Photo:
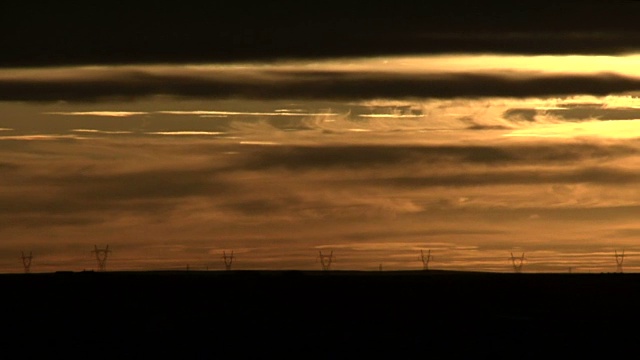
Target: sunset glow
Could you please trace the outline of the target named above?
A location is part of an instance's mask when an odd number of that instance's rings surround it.
[[[175,60],[180,51],[168,51],[156,60],[122,61],[115,50],[103,63],[86,54],[74,62],[37,60],[25,55],[23,62],[6,60],[0,69],[0,272],[21,272],[20,251],[34,251],[34,272],[94,269],[93,245],[111,245],[110,269],[222,269],[221,252],[235,250],[238,269],[318,269],[318,250],[333,250],[336,255],[335,269],[420,269],[420,249],[433,251],[433,268],[511,272],[510,252],[527,253],[526,272],[606,272],[616,270],[614,251],[626,250],[625,271],[640,271],[638,214],[640,197],[640,51],[617,30],[603,33],[566,29],[548,39],[535,29],[500,32],[491,28],[467,38],[439,23],[440,31],[408,32],[392,41],[376,28],[376,38],[352,24],[351,46],[332,48],[332,33],[309,33],[309,41],[277,42],[280,32],[266,32],[265,40],[244,44],[242,35],[234,35],[228,55],[216,55],[216,41],[195,42],[190,58]],[[195,45],[211,44],[210,57]],[[287,46],[304,42],[299,55]]]

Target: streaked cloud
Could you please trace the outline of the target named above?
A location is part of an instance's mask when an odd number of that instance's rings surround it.
[[[68,140],[72,140],[85,139],[81,136],[67,135],[60,135],[38,134],[35,135],[18,135],[0,136],[0,140],[8,140],[31,141],[41,141]]]
[[[161,114],[182,115],[216,116],[226,117],[229,116],[257,116],[261,117],[278,116],[292,116],[296,117],[307,116],[336,116],[341,114],[328,112],[326,113],[312,113],[300,111],[291,112],[289,111],[261,112],[249,112],[227,111],[216,111],[212,110],[208,111],[196,110],[194,111],[157,111]]]
[[[147,134],[158,135],[179,136],[189,136],[187,135],[203,136],[220,135],[224,134],[223,132],[219,132],[199,131],[166,131],[164,132],[147,132]]]
[[[250,140],[246,140],[244,141],[240,141],[239,144],[244,145],[251,145],[264,146],[268,146],[281,145],[277,142],[271,141],[262,141]]]
[[[134,132],[128,131],[109,131],[94,129],[71,129],[70,131],[79,133],[100,134],[131,134]]]
[[[489,172],[466,172],[457,174],[412,176],[383,179],[379,180],[388,185],[416,188],[416,187],[471,186],[505,185],[510,184],[565,184],[586,183],[634,185],[640,182],[640,176],[634,171],[628,171],[606,168],[586,168],[577,170],[563,170],[549,169],[548,171],[534,170],[495,171]]]
[[[0,101],[66,101],[81,102],[108,101],[129,101],[156,96],[167,96],[179,98],[243,99],[352,100],[433,98],[437,99],[503,97],[551,97],[577,95],[603,96],[636,92],[640,90],[640,77],[634,67],[605,67],[595,58],[585,58],[583,68],[573,66],[574,71],[561,71],[571,65],[571,58],[550,58],[549,63],[568,63],[554,72],[548,71],[544,59],[494,58],[485,59],[481,56],[459,57],[461,64],[456,65],[455,61],[444,62],[440,71],[428,66],[438,64],[443,60],[438,57],[425,57],[417,59],[398,59],[399,67],[389,66],[379,59],[354,59],[346,64],[322,63],[285,62],[262,66],[248,64],[239,67],[221,65],[199,66],[152,66],[86,67],[42,70],[34,69],[0,70]],[[205,116],[242,115],[237,112],[186,110],[166,110],[174,114],[192,114]],[[135,112],[89,111],[72,114],[92,116],[134,116],[143,114]],[[260,116],[299,116],[297,112],[242,112],[243,115]],[[496,60],[501,66],[468,66],[467,62],[493,65]],[[330,113],[308,113],[307,116],[336,114]],[[628,62],[636,62],[636,54]],[[536,66],[523,66],[532,63]]]
[[[136,112],[114,111],[81,111],[77,112],[50,112],[44,114],[57,115],[80,116],[93,116],[114,117],[127,117],[139,115],[144,115],[148,113],[144,112]]]
[[[401,114],[360,114],[357,116],[367,118],[421,118],[425,116],[421,115]]]
[[[328,168],[375,168],[382,166],[396,165],[400,167],[408,165],[422,166],[451,164],[452,167],[473,164],[485,166],[492,166],[491,171],[497,170],[495,166],[560,165],[576,163],[585,164],[619,160],[639,155],[640,149],[634,142],[611,145],[585,142],[583,143],[552,143],[506,144],[499,146],[475,145],[462,146],[458,145],[443,145],[439,146],[427,145],[355,145],[311,146],[287,146],[259,152],[246,159],[240,166],[250,169],[283,168],[299,171],[307,169]]]

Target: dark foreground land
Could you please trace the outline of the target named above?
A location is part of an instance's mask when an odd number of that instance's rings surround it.
[[[364,358],[494,359],[499,358],[530,359],[573,358],[603,354],[610,358],[621,356],[637,357],[636,345],[640,343],[640,274],[525,274],[470,273],[431,271],[427,272],[267,271],[183,272],[90,272],[0,275],[1,307],[3,322],[2,348],[14,358],[147,359],[173,358],[178,359],[279,358],[315,359]]]

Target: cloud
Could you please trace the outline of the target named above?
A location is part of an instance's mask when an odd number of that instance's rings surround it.
[[[165,131],[161,132],[147,132],[146,134],[156,135],[177,136],[216,136],[225,134],[222,132],[200,131]]]
[[[127,117],[139,115],[145,115],[149,113],[145,112],[138,112],[116,111],[79,111],[75,112],[48,112],[44,114],[58,115],[81,116],[88,116],[109,117]]]
[[[604,121],[611,120],[633,120],[640,119],[640,109],[636,108],[604,108],[601,106],[575,106],[565,109],[554,109],[545,111],[546,114],[565,120],[574,121],[581,121],[595,119]]]
[[[14,162],[9,162],[4,161],[0,162],[0,170],[8,171],[9,170],[14,170],[20,168],[20,165]]]
[[[551,108],[510,108],[504,112],[503,117],[508,120],[516,122],[522,121],[533,122],[537,121],[536,117],[547,118],[551,118],[564,121],[586,121],[599,120],[603,121],[614,120],[635,120],[640,119],[640,108],[634,107],[609,107],[606,102],[598,103],[570,104],[563,104],[560,101],[559,107]],[[636,101],[635,98],[628,101]]]
[[[192,111],[158,111],[159,114],[184,115],[211,116],[227,117],[228,116],[248,116],[269,117],[273,116],[282,117],[293,117],[316,116],[336,116],[340,114],[332,112],[315,113],[301,110],[294,111],[282,110],[271,112],[250,112],[234,111],[194,110]]]
[[[0,140],[26,141],[73,141],[76,140],[84,138],[76,135],[62,135],[40,134],[35,134],[31,135],[14,135],[0,136]]]
[[[0,192],[3,204],[2,209],[10,212],[37,211],[56,213],[85,210],[89,212],[119,208],[126,202],[135,207],[147,201],[169,202],[173,200],[193,196],[213,196],[222,192],[232,193],[219,169],[224,166],[224,154],[214,154],[216,166],[201,161],[204,149],[194,155],[190,155],[188,142],[177,147],[170,142],[158,147],[160,140],[140,141],[140,137],[97,138],[93,141],[71,143],[47,142],[32,146],[8,147],[0,149],[5,156],[15,158],[16,162],[0,162],[0,171],[6,174],[0,181],[1,186],[12,191]]]
[[[132,69],[108,68],[92,71],[78,69],[77,73],[70,72],[54,78],[39,78],[37,73],[26,72],[20,77],[5,75],[0,77],[0,101],[32,101],[51,102],[56,101],[89,102],[104,100],[119,100],[126,101],[156,96],[168,96],[185,99],[229,99],[284,100],[340,100],[357,101],[379,99],[441,99],[503,97],[512,98],[568,96],[581,94],[599,96],[640,91],[640,78],[611,73],[565,75],[555,74],[538,74],[529,72],[497,73],[486,72],[472,73],[413,73],[353,71],[290,70],[277,68],[264,70],[257,67],[246,69],[231,69],[219,67],[208,71],[183,69]],[[279,116],[299,116],[295,113],[278,113]],[[421,115],[410,111],[401,115]],[[213,112],[208,115],[226,115],[224,113]]]
[[[109,174],[98,174],[85,173],[56,176],[42,181],[63,186],[62,196],[68,196],[88,202],[96,201],[105,202],[116,202],[121,200],[168,199],[192,196],[209,196],[230,191],[227,183],[216,176],[218,170],[211,168],[200,168],[190,169],[172,168],[170,169],[151,169]]]
[[[437,145],[430,139],[410,146],[394,143],[353,145],[319,142],[305,146],[289,146],[281,133],[264,135],[264,142],[279,142],[278,146],[256,143],[238,144],[244,140],[142,135],[92,137],[90,141],[21,143],[1,144],[0,179],[0,233],[12,242],[4,245],[7,265],[15,262],[5,249],[33,248],[39,255],[48,250],[50,257],[72,245],[85,256],[95,243],[109,244],[143,268],[155,268],[167,263],[202,264],[214,249],[249,249],[242,255],[242,267],[314,267],[315,246],[336,247],[341,266],[377,266],[383,258],[385,269],[420,267],[417,250],[427,245],[451,244],[435,255],[441,261],[451,261],[447,266],[485,268],[490,258],[484,251],[492,248],[508,269],[507,256],[515,241],[533,258],[532,249],[567,249],[579,242],[581,250],[602,246],[598,237],[615,229],[632,228],[638,208],[637,141],[626,140],[587,142],[566,141],[540,142],[499,141]],[[540,219],[528,218],[539,213]]]
[[[273,168],[282,168],[296,171],[329,168],[364,169],[375,169],[381,167],[415,165],[429,166],[446,164],[452,167],[464,165],[533,165],[568,164],[592,161],[612,161],[616,159],[637,155],[640,150],[631,143],[614,145],[591,143],[574,144],[570,143],[548,145],[541,142],[527,145],[512,145],[496,146],[474,145],[465,146],[451,145],[432,146],[384,145],[281,146],[259,151],[237,163],[238,168],[255,170]]]
[[[510,129],[509,127],[501,125],[492,125],[472,124],[474,125],[470,125],[465,129],[472,130],[506,130]]]
[[[92,134],[131,134],[134,132],[128,131],[107,131],[95,129],[72,129],[69,131],[74,132]]]
[[[519,109],[515,108],[513,109],[509,109],[504,113],[503,118],[513,121],[521,121],[534,122],[536,121],[535,117],[539,112],[535,109]]]
[[[640,175],[635,171],[603,167],[594,167],[574,170],[567,170],[549,169],[545,171],[541,169],[537,170],[517,170],[482,172],[465,172],[457,174],[431,175],[395,177],[384,179],[373,179],[371,183],[378,183],[382,185],[412,188],[427,187],[449,187],[482,186],[525,184],[531,185],[538,184],[565,184],[588,183],[607,185],[634,185],[640,183]]]
[[[216,221],[263,223],[276,220],[298,224],[305,219],[338,219],[344,221],[367,218],[384,219],[422,212],[428,208],[475,206],[475,194],[446,193],[417,195],[414,190],[426,187],[440,186],[452,189],[467,186],[492,186],[522,184],[589,182],[611,185],[638,182],[634,171],[600,167],[571,171],[553,165],[571,164],[577,161],[619,158],[636,154],[636,148],[630,146],[567,145],[563,146],[372,146],[275,146],[271,143],[219,144],[192,142],[191,137],[172,143],[151,139],[151,143],[141,142],[139,137],[117,139],[98,139],[94,142],[73,144],[74,156],[57,160],[70,144],[43,143],[41,153],[21,157],[20,166],[10,162],[0,163],[0,185],[11,192],[0,193],[0,208],[7,225],[52,226],[76,226],[105,223],[133,217],[137,221],[173,221],[177,218],[198,222],[215,216]],[[459,199],[463,196],[470,200],[455,206],[437,201],[445,197]],[[511,169],[511,165],[540,166],[537,170]]]
[[[225,203],[224,203],[219,206],[223,209],[241,214],[244,216],[265,216],[290,211],[293,209],[302,207],[305,203],[303,199],[292,196],[282,196],[282,197],[266,195],[262,197],[256,197],[244,199],[230,199]]]

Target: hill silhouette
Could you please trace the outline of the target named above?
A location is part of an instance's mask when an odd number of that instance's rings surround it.
[[[172,355],[184,359],[280,357],[337,359],[366,357],[407,358],[412,354],[432,358],[497,358],[509,357],[539,359],[548,357],[590,355],[600,353],[625,355],[635,340],[640,312],[637,305],[640,298],[640,274],[530,274],[439,271],[235,271],[72,272],[0,275],[6,334],[3,339],[5,349],[22,349],[25,355],[43,354],[52,357],[94,359],[153,358]]]

